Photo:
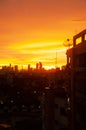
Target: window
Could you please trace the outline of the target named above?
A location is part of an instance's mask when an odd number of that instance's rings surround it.
[[[85,38],[85,42],[86,40],[86,34],[84,36]]]
[[[81,43],[81,37],[80,37],[76,39],[76,45],[77,45]]]
[[[86,53],[82,53],[84,54],[81,54],[77,56],[76,65],[80,67],[86,67]]]

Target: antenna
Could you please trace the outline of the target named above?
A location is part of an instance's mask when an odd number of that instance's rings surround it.
[[[56,58],[55,62],[55,66],[57,69],[57,50],[56,52],[56,56],[55,60]]]
[[[73,45],[73,40],[68,38],[66,41],[64,41],[63,45],[66,47],[71,48],[69,47]]]

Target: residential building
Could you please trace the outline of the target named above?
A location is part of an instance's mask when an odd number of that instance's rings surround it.
[[[71,122],[70,130],[86,130],[86,30],[83,30],[83,31],[77,34],[73,37],[73,47],[67,50],[67,65],[68,67],[71,71],[71,83],[70,87],[71,85],[70,93],[71,97],[70,95],[71,111],[71,118],[70,122]]]
[[[44,92],[43,95],[42,103],[43,115],[42,113],[43,121],[43,130],[68,130],[68,124],[67,109],[67,99],[65,89],[63,88],[51,89],[53,88],[46,87]]]

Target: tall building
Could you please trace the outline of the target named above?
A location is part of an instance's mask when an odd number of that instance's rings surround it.
[[[39,66],[37,62],[36,65],[36,70],[38,70]]]
[[[71,125],[70,130],[86,130],[86,30],[83,30],[83,31],[77,34],[73,37],[73,47],[67,50],[67,66],[70,68],[71,72],[71,89],[70,93],[71,97],[70,95],[71,109]]]
[[[31,67],[30,69],[30,64],[28,64],[28,71],[30,71]]]
[[[62,88],[52,89],[48,87],[46,87],[44,92],[43,95],[42,103],[43,115],[42,113],[43,121],[43,130],[68,130],[68,125],[67,110],[66,112],[67,106],[67,99],[65,90]]]
[[[15,71],[18,71],[18,65],[15,65],[14,68]]]
[[[43,63],[39,62],[39,70],[42,70],[42,64]]]
[[[43,92],[42,103],[42,117],[43,121],[42,119],[43,126],[43,130],[54,130],[54,118],[53,105],[53,91],[48,87],[46,87],[44,93]]]
[[[42,63],[40,62],[36,64],[36,70],[42,71],[40,70],[44,69],[42,67]]]

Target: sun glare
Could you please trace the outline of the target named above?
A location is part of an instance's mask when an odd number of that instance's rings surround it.
[[[60,61],[60,63],[63,59],[64,61],[64,54],[66,50],[62,44],[62,41],[38,41],[40,42],[36,41],[32,42],[34,41],[26,41],[28,42],[23,42],[16,44],[12,44],[9,46],[8,47],[8,51],[6,50],[8,54],[6,56],[7,58],[6,59],[2,59],[0,62],[4,64],[4,63],[9,64],[9,63],[14,64],[16,64],[24,67],[24,68],[28,68],[26,67],[29,63],[32,67],[35,67],[37,62],[42,62],[44,67],[48,69],[49,68],[55,67],[56,53],[58,54],[58,61]],[[58,66],[60,64],[59,62]]]

